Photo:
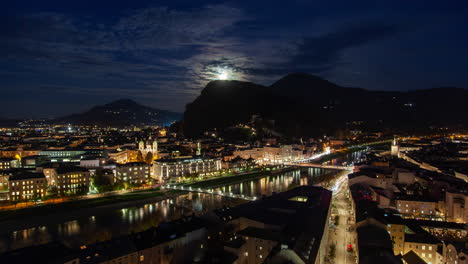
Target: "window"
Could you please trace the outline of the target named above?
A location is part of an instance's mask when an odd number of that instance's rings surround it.
[[[423,250],[425,250],[425,246],[423,244],[422,249]]]

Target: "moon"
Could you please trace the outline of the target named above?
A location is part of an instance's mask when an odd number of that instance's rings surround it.
[[[222,70],[222,71],[218,73],[218,79],[221,80],[227,80],[229,76],[227,71],[226,70]]]

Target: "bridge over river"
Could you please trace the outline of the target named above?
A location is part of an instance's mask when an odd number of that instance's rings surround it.
[[[354,166],[348,166],[330,165],[326,165],[314,163],[285,163],[285,165],[290,166],[303,167],[307,167],[322,168],[327,169],[346,170],[350,170],[350,171],[354,170]]]
[[[166,186],[161,186],[161,188],[175,190],[179,190],[193,192],[203,193],[219,195],[221,196],[234,198],[246,200],[250,201],[254,201],[258,199],[256,196],[249,196],[242,194],[235,194],[231,192],[215,191],[217,190],[212,189],[208,189],[196,188],[180,186],[172,185],[164,185]]]

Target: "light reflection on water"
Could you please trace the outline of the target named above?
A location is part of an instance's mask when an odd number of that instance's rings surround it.
[[[45,243],[50,241],[57,240],[72,246],[77,246],[96,241],[110,239],[111,237],[141,231],[157,225],[164,221],[170,221],[190,214],[200,215],[217,208],[224,206],[234,206],[246,201],[211,194],[199,193],[191,193],[184,195],[138,206],[109,210],[99,215],[84,216],[74,220],[45,226],[41,226],[0,234],[0,251],[10,250],[32,245]],[[247,196],[256,196],[269,195],[274,192],[281,192],[300,185],[312,185],[331,178],[336,175],[338,171],[315,168],[303,169],[270,176],[263,178],[230,185],[218,188],[224,192],[231,192],[235,194],[243,194]],[[333,165],[355,160],[362,153],[351,153],[344,157],[330,161]]]

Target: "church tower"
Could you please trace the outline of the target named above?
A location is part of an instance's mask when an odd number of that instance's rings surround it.
[[[140,151],[142,151],[143,153],[144,149],[144,142],[141,140],[139,143],[139,147],[138,147]]]
[[[157,140],[154,140],[152,144],[152,149],[153,157],[154,159],[158,159],[159,158],[158,155],[158,144]]]
[[[141,152],[144,157],[146,157],[147,154],[151,152],[153,154],[153,158],[156,159],[158,158],[158,144],[157,140],[151,140],[151,138],[146,141],[146,142],[142,140],[142,141],[139,142],[138,147],[139,151]]]
[[[399,148],[398,144],[397,139],[398,138],[394,137],[391,147],[391,155],[394,156],[399,156]]]
[[[201,143],[199,142],[197,142],[197,145],[196,156],[200,156],[201,154]]]

